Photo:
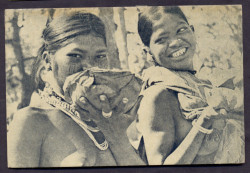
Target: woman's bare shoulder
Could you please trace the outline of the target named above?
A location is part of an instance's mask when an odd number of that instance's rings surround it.
[[[151,102],[160,101],[168,101],[169,104],[173,98],[175,101],[177,98],[177,96],[175,92],[166,88],[165,86],[161,85],[153,85],[151,86],[145,90],[143,92],[143,99],[146,100],[151,100]]]
[[[143,93],[143,97],[140,103],[140,106],[138,110],[138,115],[143,115],[144,119],[147,114],[147,117],[151,117],[150,120],[153,117],[158,116],[166,116],[166,114],[171,114],[171,112],[176,112],[179,108],[178,99],[176,95],[176,93],[171,90],[166,89],[164,86],[160,85],[153,85],[146,89]]]
[[[8,130],[8,163],[10,167],[34,167],[38,166],[39,160],[39,155],[42,143],[51,129],[52,126],[49,125],[47,116],[43,110],[30,107],[25,108],[21,109],[16,112]]]
[[[45,110],[39,108],[29,107],[25,107],[25,108],[18,110],[14,115],[13,121],[11,122],[10,126],[10,130],[14,128],[25,129],[33,128],[41,130],[41,129],[46,130],[48,127],[48,117]]]
[[[167,89],[163,86],[159,85],[153,85],[146,89],[144,93],[143,92],[143,97],[141,101],[140,106],[138,110],[138,117],[143,116],[143,118],[148,117],[148,120],[152,120],[156,118],[157,117],[164,117],[180,114],[178,99],[176,94],[174,91]]]
[[[28,106],[28,107],[23,108],[19,110],[14,114],[14,118],[19,118],[17,119],[24,120],[31,119],[35,121],[40,121],[44,120],[44,122],[47,118],[47,110],[39,108],[33,107]]]

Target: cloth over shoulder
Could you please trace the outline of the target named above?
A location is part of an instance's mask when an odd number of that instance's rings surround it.
[[[140,94],[143,96],[143,92],[148,88],[154,85],[162,85],[167,89],[171,90],[177,93],[181,111],[184,118],[190,121],[199,117],[204,109],[211,104],[216,108],[224,108],[230,115],[228,119],[223,119],[215,120],[212,126],[215,132],[205,137],[201,148],[198,154],[200,156],[204,156],[213,153],[215,156],[212,163],[244,163],[244,120],[242,108],[243,108],[242,103],[243,98],[237,98],[238,92],[223,85],[223,87],[214,87],[211,82],[198,79],[192,72],[184,71],[176,71],[157,66],[153,66],[144,71],[143,76],[144,85]],[[130,142],[136,150],[139,150],[140,141],[141,141],[143,137],[139,130],[135,130],[136,127],[136,121],[128,128],[127,132]]]

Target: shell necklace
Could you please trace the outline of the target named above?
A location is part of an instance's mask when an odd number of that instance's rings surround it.
[[[108,143],[106,140],[104,135],[97,126],[95,122],[94,121],[90,119],[86,120],[81,119],[79,112],[75,110],[75,108],[64,100],[63,97],[59,96],[56,92],[54,92],[52,88],[46,87],[45,86],[44,91],[39,90],[39,94],[41,98],[42,99],[52,106],[62,111],[63,112],[79,125],[86,133],[88,135],[95,145],[95,146],[101,150],[107,150],[108,148]]]

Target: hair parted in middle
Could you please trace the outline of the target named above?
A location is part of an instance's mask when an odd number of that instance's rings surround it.
[[[35,89],[42,89],[45,84],[40,78],[40,71],[44,68],[42,64],[44,63],[43,55],[45,51],[49,52],[51,54],[55,53],[59,49],[63,47],[72,42],[74,38],[80,35],[84,35],[93,34],[97,37],[103,38],[106,45],[106,37],[105,26],[101,19],[95,15],[90,13],[80,12],[73,12],[73,13],[56,16],[56,17],[47,23],[45,28],[42,34],[43,43],[38,51],[38,55],[33,65],[33,69],[32,71],[33,75],[33,79],[35,83]]]

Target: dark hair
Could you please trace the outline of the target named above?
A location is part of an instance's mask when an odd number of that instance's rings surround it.
[[[166,13],[174,14],[180,17],[181,18],[189,24],[187,19],[186,17],[180,8],[176,6],[155,6],[153,7],[146,7],[146,9],[140,13],[139,12],[138,27],[138,32],[142,41],[145,44],[143,45],[149,46],[153,30],[153,22],[158,20]]]
[[[40,72],[44,67],[45,62],[42,57],[44,52],[47,51],[53,54],[60,48],[65,46],[70,43],[76,37],[80,35],[86,35],[91,33],[99,37],[103,38],[105,43],[106,43],[105,27],[103,23],[100,18],[90,13],[86,13],[76,12],[69,15],[64,15],[57,17],[50,22],[47,23],[46,27],[43,31],[42,36],[43,40],[43,44],[38,51],[38,55],[36,60],[33,65],[33,69],[32,71],[36,89],[42,89],[45,85],[43,81],[41,80],[40,76]]]

